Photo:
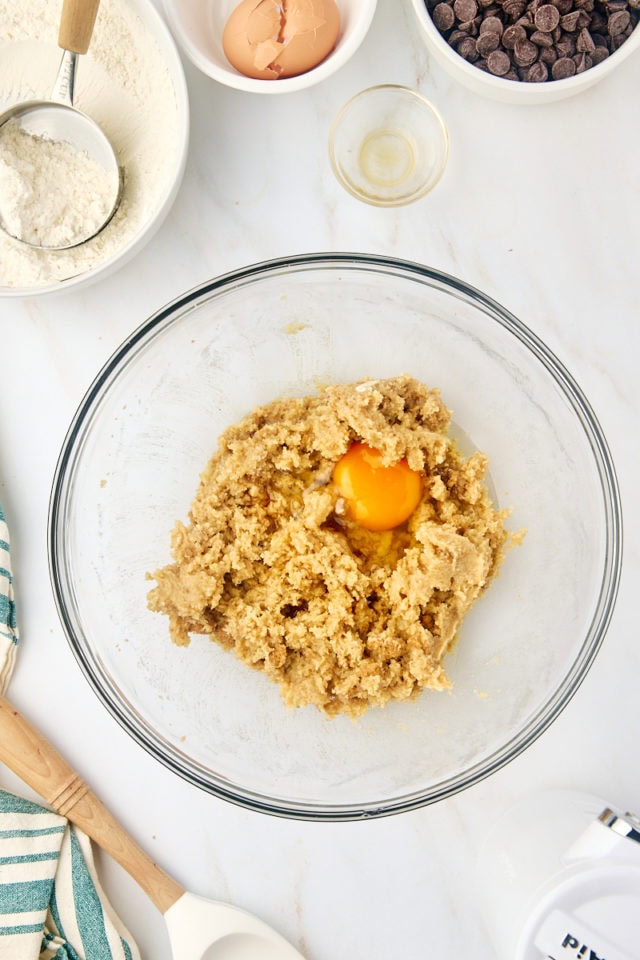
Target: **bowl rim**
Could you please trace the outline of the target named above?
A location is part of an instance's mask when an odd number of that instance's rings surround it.
[[[409,0],[425,35],[442,61],[446,60],[459,75],[464,78],[468,86],[511,102],[518,101],[522,104],[548,102],[561,99],[579,93],[608,76],[615,68],[640,47],[640,22],[626,41],[612,54],[599,64],[571,77],[542,83],[527,83],[523,81],[515,81],[492,75],[476,68],[453,50],[436,27],[427,9],[426,0]]]
[[[170,29],[152,0],[133,0],[135,11],[140,18],[140,11],[145,10],[141,20],[148,31],[150,21],[162,45],[159,52],[168,70],[175,92],[178,133],[177,141],[180,146],[167,179],[168,189],[156,207],[151,218],[139,232],[122,248],[90,269],[67,278],[40,285],[13,287],[0,285],[0,299],[48,296],[52,294],[61,294],[83,287],[108,276],[135,257],[159,229],[169,213],[180,189],[186,168],[190,135],[190,104],[186,76],[178,48]]]
[[[230,64],[226,67],[221,67],[205,56],[194,46],[178,12],[180,5],[173,0],[162,0],[162,4],[167,21],[181,48],[192,63],[205,75],[226,86],[245,92],[277,95],[311,88],[337,71],[354,55],[366,37],[375,15],[378,0],[361,0],[361,9],[353,29],[344,45],[337,45],[319,64],[301,74],[276,80],[270,80],[248,77],[239,72]]]
[[[228,272],[198,285],[155,312],[126,338],[101,368],[80,403],[65,436],[54,473],[48,512],[48,565],[55,604],[66,638],[78,663],[95,694],[124,730],[153,757],[184,780],[219,798],[250,810],[291,819],[315,821],[349,821],[375,818],[410,811],[452,796],[485,779],[521,754],[551,725],[576,693],[602,645],[614,609],[620,580],[623,542],[621,505],[617,476],[608,445],[592,407],[570,372],[540,337],[495,300],[459,278],[413,261],[379,255],[326,251],[271,259]],[[517,733],[472,766],[432,786],[387,799],[337,805],[268,797],[218,778],[205,777],[198,764],[181,755],[170,756],[160,738],[137,724],[135,714],[114,691],[102,685],[86,641],[76,636],[66,597],[74,591],[65,573],[64,530],[69,491],[72,487],[73,468],[81,449],[85,427],[91,422],[94,404],[109,387],[125,359],[165,326],[172,316],[232,286],[283,273],[321,270],[329,268],[387,274],[448,286],[458,295],[471,300],[526,347],[554,379],[575,413],[591,448],[602,490],[605,519],[605,545],[602,578],[591,623],[572,666],[527,724]]]

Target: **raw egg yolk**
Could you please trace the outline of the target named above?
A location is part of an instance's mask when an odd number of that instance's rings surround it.
[[[354,443],[333,468],[333,482],[346,502],[349,517],[364,528],[373,531],[386,531],[398,526],[408,519],[419,503],[422,492],[422,480],[420,474],[410,468],[404,459],[390,466],[383,466],[381,452],[362,443]]]

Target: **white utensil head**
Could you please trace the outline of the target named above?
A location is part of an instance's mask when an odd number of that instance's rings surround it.
[[[302,954],[268,925],[251,914],[231,905],[205,899],[187,891],[164,915],[171,943],[174,960],[304,960]]]

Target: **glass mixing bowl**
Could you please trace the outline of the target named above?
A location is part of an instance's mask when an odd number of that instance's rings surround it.
[[[498,304],[465,283],[423,266],[371,256],[327,253],[262,263],[211,281],[179,298],[138,327],[100,371],[72,422],[56,469],[50,515],[50,563],[56,603],[71,646],[92,687],[119,722],[146,750],[190,782],[223,798],[266,813],[321,820],[355,819],[400,812],[450,796],[495,771],[526,749],[560,712],[580,684],[601,645],[615,600],[621,563],[621,514],[615,474],[604,436],[585,397],[567,370],[535,334]],[[498,506],[511,508],[510,530],[527,529],[523,543],[508,553],[500,575],[471,611],[445,664],[454,686],[450,693],[424,691],[416,700],[370,711],[358,720],[326,718],[312,707],[287,711],[274,684],[202,636],[183,649],[170,643],[167,619],[146,609],[147,573],[169,561],[169,534],[177,518],[185,519],[200,476],[222,430],[259,405],[281,396],[314,393],[318,384],[405,374],[440,388],[461,446],[488,454],[490,487]]]

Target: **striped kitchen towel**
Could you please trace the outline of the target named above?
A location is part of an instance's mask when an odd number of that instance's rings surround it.
[[[139,952],[131,936],[116,915],[101,887],[96,873],[90,840],[63,817],[40,805],[0,789],[0,960],[140,960]],[[12,670],[18,638],[7,524],[0,504],[0,694],[4,691]]]
[[[89,839],[64,818],[37,804],[0,790],[0,960],[139,960],[139,955],[130,935],[120,922],[102,891],[96,874]]]
[[[9,533],[4,512],[0,503],[0,694],[5,690],[13,668],[16,650],[19,638],[17,629],[14,594],[10,558],[10,546]]]

